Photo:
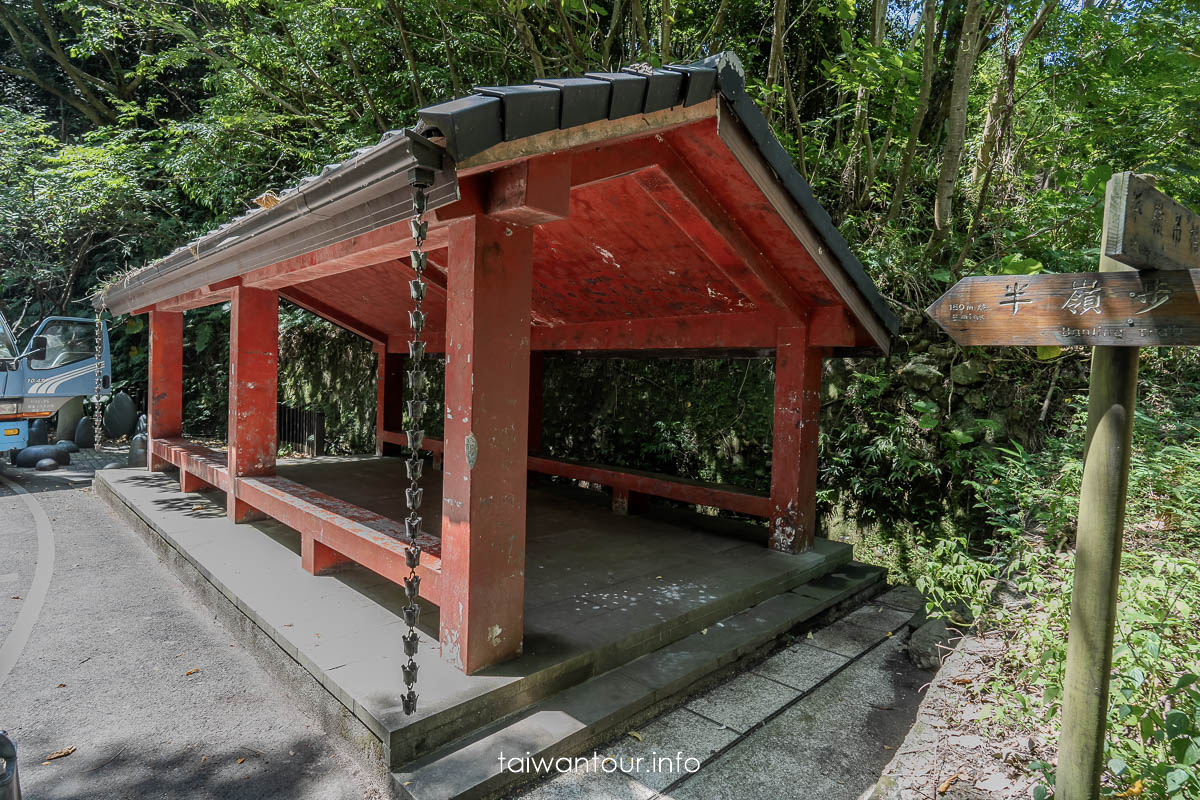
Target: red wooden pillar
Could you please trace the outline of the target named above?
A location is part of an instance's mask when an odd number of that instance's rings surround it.
[[[389,353],[385,352],[381,354],[380,375],[380,398],[381,416],[377,420],[382,432],[400,432],[405,430],[404,419],[404,389],[405,371],[407,356],[402,353]],[[407,455],[407,447],[397,444],[384,442],[378,450],[378,455],[401,457]]]
[[[519,655],[522,651],[526,512],[526,470],[528,450],[532,228],[486,216],[471,216],[454,223],[449,233],[444,455],[440,635],[443,658],[469,673]]]
[[[276,291],[238,286],[233,289],[231,309],[230,362],[228,417],[228,468],[232,490],[227,494],[227,513],[236,522],[248,521],[255,511],[238,497],[238,478],[242,477],[274,474],[277,443],[278,296]]]
[[[770,547],[784,552],[797,553],[812,547],[816,527],[816,489],[821,373],[824,350],[809,346],[806,328],[780,328],[776,358],[775,412],[773,438],[771,494]]]
[[[533,453],[540,453],[542,445],[543,406],[544,374],[544,352],[530,352],[529,393],[529,403],[528,452]]]
[[[383,433],[385,429],[386,391],[385,381],[386,375],[386,361],[387,357],[386,344],[377,344],[374,347],[377,363],[377,402],[375,431],[376,435],[375,452],[376,456],[382,456],[384,449]]]
[[[152,440],[180,437],[182,432],[183,313],[152,310],[150,314],[150,335],[148,393],[148,466],[151,471],[162,471],[171,464],[153,455]]]

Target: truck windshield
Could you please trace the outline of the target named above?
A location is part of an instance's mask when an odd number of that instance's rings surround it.
[[[14,358],[17,354],[15,344],[3,315],[0,315],[0,359],[5,359]]]

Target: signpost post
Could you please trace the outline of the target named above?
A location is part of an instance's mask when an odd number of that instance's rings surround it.
[[[1089,393],[1089,413],[1076,545],[1076,561],[1063,700],[1063,717],[1055,795],[1062,800],[1091,800],[1099,796],[1103,760],[1106,718],[1140,346],[1200,344],[1200,217],[1156,190],[1146,178],[1126,172],[1112,176],[1107,186],[1100,272],[1070,275],[989,276],[964,278],[926,310],[960,345],[1093,345]]]

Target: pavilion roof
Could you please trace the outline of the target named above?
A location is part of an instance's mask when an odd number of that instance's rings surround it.
[[[736,119],[771,176],[811,226],[817,240],[815,248],[833,259],[821,269],[878,348],[886,351],[899,322],[881,295],[746,92],[744,70],[735,55],[726,52],[690,64],[651,68],[642,64],[614,73],[589,73],[583,77],[540,80],[528,85],[477,88],[471,95],[420,110],[418,128],[387,132],[376,146],[365,147],[278,195],[276,204],[253,209],[105,288],[95,302],[117,313],[131,312],[215,285],[404,220],[412,215],[411,172],[419,168],[435,175],[428,206],[433,210],[459,200],[459,177],[521,156],[523,143],[544,142],[543,150],[577,145],[580,132],[592,130],[605,120],[662,125],[716,116],[718,107]]]

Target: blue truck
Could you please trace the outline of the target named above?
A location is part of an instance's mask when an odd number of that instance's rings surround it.
[[[0,453],[22,449],[28,445],[29,425],[33,420],[51,417],[73,397],[97,395],[97,361],[96,321],[84,318],[50,317],[43,320],[23,351],[19,350],[17,340],[0,312]],[[102,397],[111,393],[111,362],[107,324],[101,321],[99,357],[101,371],[99,393]]]

